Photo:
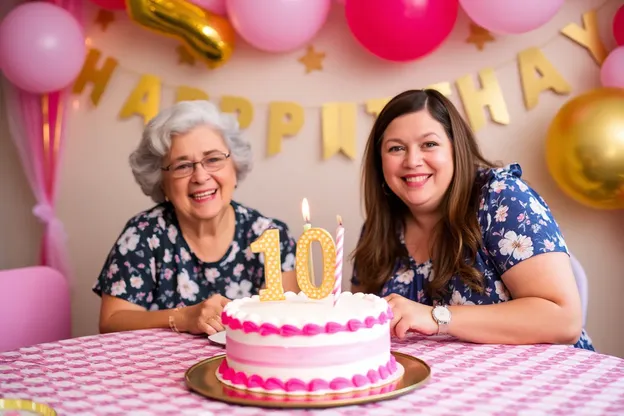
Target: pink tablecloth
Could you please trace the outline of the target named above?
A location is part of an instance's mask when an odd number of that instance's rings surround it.
[[[360,406],[345,407],[307,412],[331,415],[394,415],[399,413],[437,415],[513,415],[517,414],[538,415],[596,415],[603,414],[624,415],[624,360],[617,358],[563,346],[523,346],[477,345],[442,340],[426,339],[415,336],[404,341],[392,343],[394,349],[421,358],[432,367],[431,380],[423,387],[397,399]],[[199,361],[222,352],[221,348],[210,345],[206,339],[161,330],[109,334],[80,338],[45,344],[0,354],[0,397],[29,399],[50,405],[61,415],[146,415],[150,414],[256,416],[275,414],[284,415],[305,413],[305,410],[271,410],[230,405],[210,400],[189,391],[183,381],[185,370]]]

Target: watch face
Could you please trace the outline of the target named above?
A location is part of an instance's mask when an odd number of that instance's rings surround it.
[[[450,321],[451,316],[450,312],[447,308],[441,307],[436,307],[434,311],[434,313],[437,319],[442,322],[447,323]]]

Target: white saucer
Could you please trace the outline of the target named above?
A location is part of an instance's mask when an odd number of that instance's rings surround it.
[[[208,336],[208,339],[212,342],[221,346],[225,346],[226,344],[226,331],[222,331],[215,334]]]

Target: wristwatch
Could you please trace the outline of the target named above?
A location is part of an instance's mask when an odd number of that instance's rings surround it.
[[[446,334],[448,333],[448,326],[451,321],[451,313],[446,305],[436,305],[432,310],[432,316],[434,320],[438,323],[438,330],[437,335]]]

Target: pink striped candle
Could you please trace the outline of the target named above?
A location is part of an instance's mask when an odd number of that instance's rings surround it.
[[[339,216],[337,216],[338,225],[336,233],[336,250],[335,273],[335,280],[334,287],[332,291],[334,298],[334,305],[337,303],[338,297],[341,293],[342,275],[343,251],[344,241],[344,228],[342,224],[342,218]]]

